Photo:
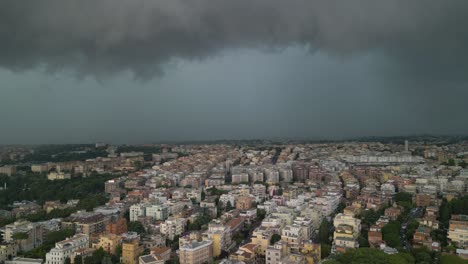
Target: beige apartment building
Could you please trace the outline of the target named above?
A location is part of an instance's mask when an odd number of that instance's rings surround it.
[[[216,257],[221,255],[222,251],[223,250],[227,250],[231,244],[232,243],[231,238],[230,228],[219,223],[210,223],[209,228],[207,232],[203,233],[203,240],[211,240],[213,243],[213,256]]]
[[[133,239],[135,240],[124,242],[122,245],[122,263],[125,264],[135,264],[139,263],[139,257],[142,253],[143,251],[143,247],[139,245],[139,243],[138,239]]]
[[[0,169],[0,174],[4,174],[8,176],[11,176],[17,172],[15,171],[17,171],[15,166],[1,166]]]
[[[108,253],[113,254],[117,253],[116,252],[116,248],[120,243],[122,238],[118,235],[112,234],[102,234],[104,235],[100,235],[99,240],[95,243],[92,244],[92,247],[96,249],[100,249],[101,248]]]
[[[17,255],[18,247],[15,243],[12,243],[0,242],[0,263],[4,262],[4,261],[16,256]]]
[[[252,208],[253,200],[255,200],[251,197],[247,196],[240,196],[242,197],[238,197],[236,201],[236,209],[243,210],[247,210],[251,208]]]
[[[467,247],[468,245],[468,216],[466,215],[452,215],[450,222],[448,234],[448,238],[451,242],[455,243],[460,247]]]
[[[213,244],[211,240],[200,241],[202,242],[195,241],[180,248],[180,264],[202,264],[211,261],[213,254]]]

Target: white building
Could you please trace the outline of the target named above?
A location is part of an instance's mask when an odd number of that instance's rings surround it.
[[[224,206],[226,206],[227,202],[230,202],[231,206],[235,206],[236,197],[232,194],[222,194],[219,199],[219,202]]]
[[[305,230],[302,226],[295,224],[291,225],[288,225],[283,228],[281,235],[281,240],[286,242],[291,249],[295,249],[298,250],[302,242],[307,239],[307,233],[306,235]]]
[[[145,206],[142,204],[136,204],[131,206],[129,211],[130,213],[130,221],[137,221],[139,216],[144,216],[146,212]]]
[[[61,242],[57,242],[54,248],[51,249],[46,255],[46,264],[64,264],[66,258],[70,256],[75,250],[83,248],[88,248],[89,244],[89,236],[85,234],[78,234]]]
[[[7,261],[5,261],[5,264],[42,264],[43,262],[43,260],[42,259],[24,258],[18,257],[16,257],[11,260]]]
[[[148,216],[153,218],[156,220],[165,220],[168,218],[169,214],[169,209],[164,205],[150,205],[146,207],[146,216]]]
[[[186,219],[182,218],[170,218],[161,223],[160,226],[160,233],[168,237],[171,241],[175,236],[179,236],[184,232],[186,224]]]

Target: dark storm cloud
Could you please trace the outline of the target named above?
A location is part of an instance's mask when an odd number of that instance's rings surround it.
[[[51,69],[69,68],[83,74],[104,74],[129,70],[140,76],[151,76],[160,69],[160,65],[174,58],[199,59],[214,55],[227,48],[281,48],[298,44],[340,55],[356,52],[381,51],[402,63],[401,73],[410,70],[423,76],[438,77],[460,78],[468,68],[468,56],[466,50],[468,43],[468,1],[462,0],[392,0],[386,1],[364,0],[357,1],[311,0],[173,0],[52,0],[30,1],[6,0],[0,2],[0,66],[18,71],[44,65]]]

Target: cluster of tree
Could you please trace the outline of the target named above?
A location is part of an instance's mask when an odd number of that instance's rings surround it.
[[[192,222],[189,222],[188,225],[188,230],[191,231],[196,230],[200,230],[211,221],[211,216],[210,218],[209,214],[201,213],[203,214],[198,215],[196,219]]]
[[[174,251],[178,250],[179,248],[179,236],[175,236],[174,239],[171,240],[167,238],[166,241],[166,245],[172,249]]]
[[[115,256],[114,254],[110,254],[105,251],[101,248],[93,252],[92,256],[87,256],[83,258],[82,256],[76,256],[74,259],[74,263],[77,264],[107,264],[120,263],[120,260],[121,250],[117,249]],[[70,264],[71,262],[70,258],[65,259],[65,264]]]
[[[468,213],[468,195],[457,199],[452,199],[449,203],[448,201],[444,199],[441,204],[439,212],[440,214],[440,221],[445,228],[448,228],[450,219],[452,214],[466,214],[467,211]]]
[[[381,209],[376,211],[371,209],[363,211],[360,216],[361,218],[362,224],[365,224],[366,226],[370,226],[374,224],[380,217],[382,215],[383,215],[385,208],[383,208]]]
[[[440,258],[439,263],[442,264],[467,264],[468,262],[468,261],[461,258],[457,256],[453,255],[441,255]]]
[[[405,211],[405,213],[407,213],[413,208],[412,195],[412,194],[405,192],[400,192],[398,193],[397,193],[395,198],[397,205],[402,206],[404,207]]]
[[[146,232],[144,227],[142,223],[138,221],[132,221],[128,223],[128,231],[131,232],[135,232],[139,234],[144,234]]]
[[[459,166],[463,168],[466,168],[468,164],[464,159],[458,160],[456,161],[452,158],[451,158],[446,161],[441,163],[442,165],[449,166]]]
[[[321,246],[321,254],[322,258],[325,258],[329,256],[331,252],[331,229],[332,227],[330,222],[325,218],[324,218],[321,223],[321,224],[319,228],[319,239]]]
[[[383,239],[386,243],[389,246],[394,248],[401,247],[402,245],[400,236],[401,224],[400,222],[396,221],[390,221],[389,223],[385,225],[382,229],[382,233]]]
[[[415,259],[415,264],[424,264],[435,263],[436,258],[440,257],[439,256],[439,253],[430,250],[425,247],[421,247],[423,248],[417,248],[413,249],[412,253]]]
[[[419,222],[413,219],[408,223],[405,235],[407,240],[411,241],[413,240],[413,236],[415,232],[419,226]]]
[[[345,253],[336,255],[330,260],[325,261],[324,264],[414,264],[414,258],[410,254],[406,253],[400,253],[389,255],[378,249],[368,248],[361,248],[357,249],[347,250]]]
[[[44,259],[47,252],[49,252],[55,245],[55,243],[63,240],[74,235],[74,230],[68,229],[62,229],[64,230],[55,231],[48,233],[42,245],[30,251],[24,253],[25,258],[26,257],[33,258],[40,258]]]
[[[45,175],[29,174],[23,175],[15,175],[14,177],[0,176],[0,183],[6,183],[9,188],[0,191],[0,208],[4,209],[8,209],[8,205],[15,201],[27,200],[31,201],[36,200],[41,206],[45,201],[54,200],[59,200],[63,202],[72,199],[82,199],[104,191],[104,183],[108,180],[116,177],[115,175],[107,174],[90,176],[84,180],[78,177],[67,180],[49,181]]]
[[[270,245],[273,245],[277,242],[281,240],[281,235],[277,234],[273,234],[270,240]]]
[[[210,188],[212,189],[206,190],[210,192],[210,195],[215,195],[220,196],[220,195],[228,193],[228,191],[218,189],[215,187]]]
[[[266,214],[266,211],[263,209],[257,208],[257,221],[261,221],[265,218]]]
[[[34,153],[25,156],[22,162],[55,162],[78,161],[83,161],[87,159],[92,159],[98,157],[103,157],[107,156],[107,151],[103,148],[96,148],[92,145],[84,144],[77,144],[73,145],[46,145],[40,146],[34,149]]]
[[[81,199],[76,207],[74,207],[63,209],[55,209],[48,213],[44,210],[40,210],[39,212],[32,214],[24,216],[23,218],[29,221],[34,222],[43,221],[52,219],[57,218],[64,218],[69,216],[76,211],[81,210],[92,211],[94,208],[104,204],[109,200],[102,194],[95,194]]]

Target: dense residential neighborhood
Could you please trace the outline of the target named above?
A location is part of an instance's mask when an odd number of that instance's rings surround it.
[[[366,263],[466,263],[468,259],[468,141],[398,140],[381,141],[315,142],[230,142],[205,144],[111,145],[105,144],[26,147],[22,146],[1,146],[0,189],[0,223],[1,229],[0,262],[10,264],[80,264],[103,263],[145,264],[264,263],[271,264]]]

